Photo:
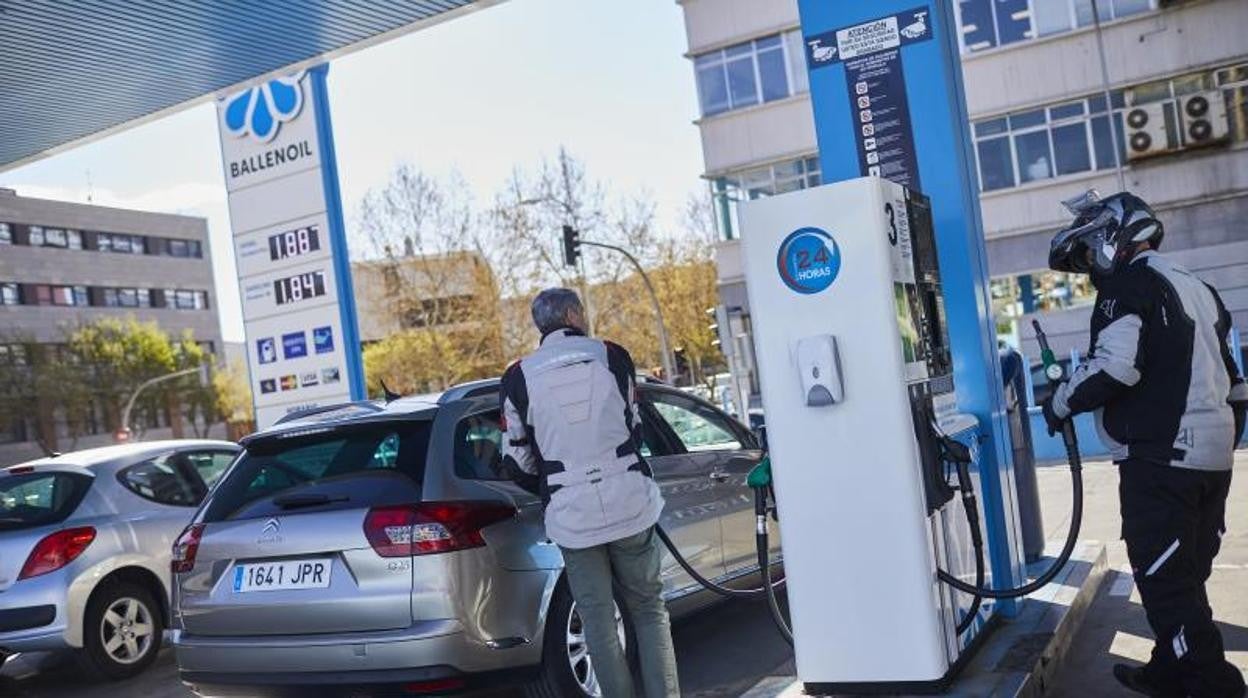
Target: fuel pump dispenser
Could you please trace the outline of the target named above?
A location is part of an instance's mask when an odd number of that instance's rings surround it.
[[[993,609],[993,599],[956,591],[938,580],[938,569],[976,591],[991,581],[975,541],[983,539],[982,516],[974,497],[955,497],[955,488],[964,478],[967,492],[977,479],[976,418],[958,412],[932,220],[926,197],[889,181],[867,177],[745,203],[739,208],[745,264],[781,529],[798,673],[808,693],[933,691],[943,688]]]

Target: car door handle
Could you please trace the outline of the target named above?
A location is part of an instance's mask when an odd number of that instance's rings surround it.
[[[731,478],[731,474],[726,472],[718,471],[713,471],[709,474],[709,478],[717,482],[726,482]]]

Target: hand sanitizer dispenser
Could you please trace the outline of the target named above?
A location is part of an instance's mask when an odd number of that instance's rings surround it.
[[[844,399],[836,337],[832,335],[817,335],[799,339],[797,345],[797,366],[800,373],[802,390],[807,406],[814,407],[830,406],[841,403]]]

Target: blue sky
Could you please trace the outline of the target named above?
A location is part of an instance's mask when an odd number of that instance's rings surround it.
[[[701,152],[695,125],[697,109],[692,68],[682,55],[686,47],[680,8],[673,0],[513,0],[333,61],[328,79],[348,234],[357,203],[369,188],[382,184],[395,164],[408,161],[438,176],[458,169],[481,201],[487,201],[516,166],[530,167],[563,145],[588,164],[590,173],[623,193],[647,189],[658,201],[660,224],[674,228],[689,192],[700,191]],[[223,334],[227,341],[242,341],[242,329],[213,104],[206,104],[1,175],[0,185],[14,187],[22,194],[83,202],[90,192],[95,203],[208,217]]]

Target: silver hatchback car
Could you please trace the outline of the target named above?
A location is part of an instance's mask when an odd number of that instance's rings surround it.
[[[0,657],[26,651],[74,650],[83,668],[95,677],[117,679],[137,674],[155,659],[168,618],[169,554],[171,543],[188,522],[210,486],[241,450],[235,443],[203,440],[179,440],[131,444],[79,451],[0,469]]]
[[[499,475],[500,434],[497,380],[459,386],[441,395],[337,406],[292,418],[243,441],[245,452],[223,478],[174,548],[174,642],[181,678],[203,695],[302,692],[314,686],[350,693],[361,687],[441,694],[495,683],[524,684],[536,696],[597,696],[599,691],[580,620],[563,577],[560,550],[544,536],[541,501]],[[756,580],[752,499],[743,479],[763,455],[749,430],[705,401],[665,386],[642,384],[640,390],[645,452],[668,503],[661,523],[700,574],[733,585]],[[674,616],[712,602],[669,556],[662,569],[665,593]],[[621,634],[630,645],[629,619],[621,617]]]

